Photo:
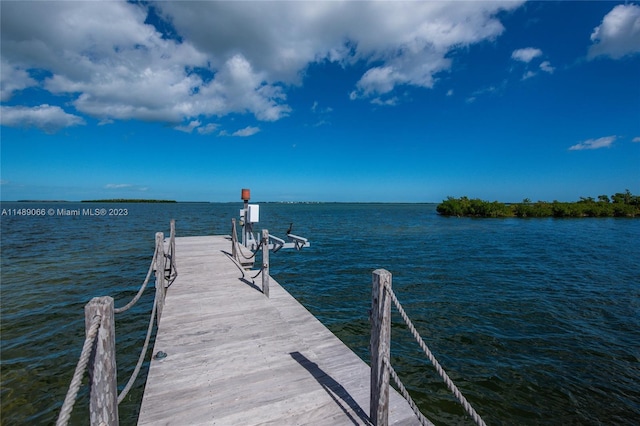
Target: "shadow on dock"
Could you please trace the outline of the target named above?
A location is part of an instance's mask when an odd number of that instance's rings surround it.
[[[290,356],[310,373],[355,425],[365,424],[370,425],[372,424],[367,414],[353,398],[346,389],[325,372],[315,363],[311,361],[298,351],[290,353]],[[360,418],[361,422],[359,422],[353,417],[351,412],[344,404],[348,405],[352,412]]]

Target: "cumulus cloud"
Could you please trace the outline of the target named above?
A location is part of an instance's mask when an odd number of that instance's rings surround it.
[[[30,77],[27,71],[17,66],[11,65],[2,58],[0,61],[0,67],[2,70],[0,81],[0,101],[4,102],[10,100],[14,92],[33,86],[37,85],[37,81]]]
[[[589,50],[589,58],[594,58],[598,56],[608,56],[614,59],[619,59],[625,56],[640,53],[640,6],[633,4],[627,4],[625,5],[617,5],[604,17],[601,24],[594,29],[590,37],[593,43]]]
[[[617,136],[606,136],[608,137],[603,137],[596,139],[589,139],[577,144],[570,147],[569,150],[591,150],[603,148],[610,148],[617,138]]]
[[[511,57],[515,60],[527,63],[531,62],[533,59],[542,55],[542,51],[537,48],[527,47],[529,48],[525,48],[519,49],[513,51]]]
[[[638,137],[634,137],[632,140],[632,142],[636,142],[634,143],[640,142],[640,136]]]
[[[2,106],[0,116],[0,124],[11,127],[33,127],[38,128],[47,133],[51,134],[56,132],[63,128],[71,126],[82,125],[86,122],[80,117],[66,112],[58,106],[51,106],[47,104],[43,104],[35,107],[7,106]]]
[[[366,64],[366,68],[350,94],[352,99],[377,99],[403,85],[432,88],[437,80],[437,74],[452,68],[450,53],[457,49],[497,37],[505,30],[498,18],[500,12],[520,7],[521,1],[494,2],[140,2],[110,1],[106,2],[39,2],[35,9],[30,2],[4,2],[2,8],[2,100],[10,99],[12,93],[37,84],[53,94],[69,96],[76,110],[106,123],[113,120],[136,119],[174,123],[179,131],[200,131],[201,126],[182,125],[233,113],[252,114],[260,121],[276,121],[291,113],[285,92],[289,86],[302,84],[308,64],[329,60],[345,66]],[[25,70],[41,70],[38,81]]]

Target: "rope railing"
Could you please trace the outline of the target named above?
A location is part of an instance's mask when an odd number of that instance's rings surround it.
[[[81,385],[82,379],[91,355],[94,343],[101,320],[101,316],[94,316],[86,335],[82,350],[67,393],[55,426],[60,426],[67,425],[72,411]]]
[[[250,256],[246,256],[240,248],[240,244],[237,238],[237,232],[235,219],[232,219],[232,228],[231,232],[232,238],[232,256],[238,261],[240,261],[240,256],[247,260],[251,260],[255,258],[256,255],[260,250],[263,246],[264,242],[262,239],[256,248]]]
[[[168,253],[165,254],[165,274],[166,286],[168,287],[174,282],[178,275],[177,269],[175,261],[175,220],[171,220],[170,225],[170,236],[168,246]]]
[[[115,308],[114,311],[116,314],[128,311],[131,308],[138,302],[147,286],[149,281],[155,265],[155,261],[158,254],[158,246],[156,245],[152,260],[149,267],[146,277],[138,292],[130,302],[124,306],[119,308]]]
[[[407,391],[390,363],[390,302],[393,302],[405,323],[416,341],[447,386],[474,422],[479,426],[487,426],[483,420],[449,377],[428,347],[409,318],[392,289],[392,274],[385,270],[375,270],[373,276],[371,321],[372,325],[371,346],[371,395],[370,416],[374,425],[388,425],[388,402],[389,374],[394,380],[404,397],[420,421],[424,425],[431,424],[421,413]]]
[[[145,340],[144,344],[139,357],[138,362],[129,380],[121,392],[118,396],[118,405],[125,399],[136,380],[145,358],[148,348],[149,343],[153,328],[154,320],[156,319],[157,305],[157,301],[158,300],[154,299],[152,310]]]
[[[243,253],[238,242],[237,236],[236,223],[235,219],[232,219],[231,237],[232,245],[232,259],[241,268],[244,278],[244,268],[240,259],[238,253],[245,259],[250,260],[254,258],[258,252],[262,249],[262,265],[256,274],[250,278],[253,280],[262,274],[262,288],[263,294],[269,298],[269,238],[270,238],[268,230],[263,230],[260,242],[251,256],[247,257]]]
[[[90,408],[90,425],[118,425],[118,415],[117,406],[125,399],[136,380],[146,356],[154,323],[159,324],[167,287],[175,280],[178,274],[175,264],[175,221],[172,219],[170,237],[165,251],[163,233],[156,233],[155,251],[146,278],[134,298],[127,304],[119,308],[114,308],[113,298],[107,296],[94,298],[85,307],[85,322],[86,336],[82,351],[57,421],[56,426],[66,426],[77,397],[85,370],[89,370]],[[138,302],[146,288],[154,269],[156,277],[156,290],[145,340],[137,363],[131,376],[120,394],[116,396],[117,381],[116,376],[115,343],[115,314],[125,312]]]

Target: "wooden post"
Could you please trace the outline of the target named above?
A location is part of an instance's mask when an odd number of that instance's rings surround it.
[[[170,224],[170,237],[169,252],[172,257],[173,258],[175,251],[175,236],[176,232],[175,225],[175,219],[171,219]]]
[[[97,315],[102,316],[88,366],[89,374],[90,410],[90,425],[94,426],[99,425],[114,426],[119,424],[118,413],[117,375],[115,345],[115,332],[114,301],[112,297],[106,296],[93,298],[85,307],[85,326],[87,332],[93,319]]]
[[[232,242],[232,257],[236,260],[238,260],[237,247],[237,235],[236,222],[235,218],[232,218],[232,236],[231,234]]]
[[[391,298],[386,288],[391,289],[392,279],[392,274],[384,269],[378,269],[373,272],[372,283],[371,328],[370,350],[371,354],[370,413],[370,419],[374,426],[388,426],[389,395],[389,371],[385,366],[384,362],[390,363],[390,350]]]
[[[164,284],[166,289],[171,283],[174,278],[175,280],[174,272],[175,274],[174,266],[175,268],[175,236],[176,232],[175,227],[175,219],[171,219],[170,224],[170,235],[168,248],[168,252],[169,266],[168,270],[165,269],[165,282]]]
[[[262,253],[263,271],[262,272],[262,286],[263,294],[269,299],[269,235],[268,230],[262,230],[262,242],[263,246]]]
[[[164,272],[165,264],[164,241],[164,234],[161,232],[156,232],[156,257],[155,261],[156,275],[156,284],[155,282],[156,289],[157,311],[157,318],[158,326],[160,321],[164,304],[165,290],[165,279]]]

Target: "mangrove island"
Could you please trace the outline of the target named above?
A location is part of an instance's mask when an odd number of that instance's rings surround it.
[[[624,193],[617,193],[611,196],[603,195],[598,196],[597,200],[591,197],[580,197],[580,200],[575,202],[543,201],[532,202],[528,199],[524,199],[522,203],[502,203],[497,201],[491,202],[478,199],[470,199],[465,196],[459,198],[449,197],[437,206],[437,212],[442,216],[489,217],[495,218],[504,217],[518,217],[522,218],[533,217],[579,218],[586,217],[640,217],[640,196],[634,195],[627,189]]]

